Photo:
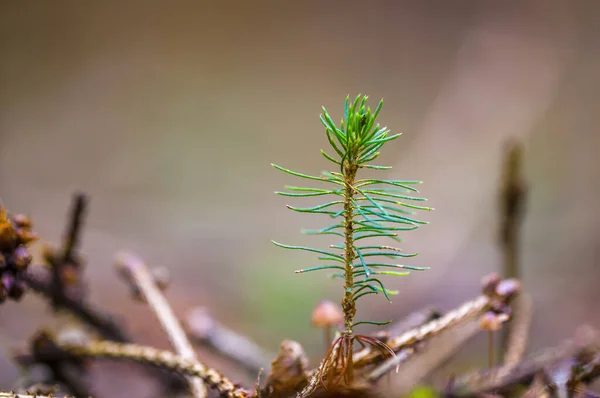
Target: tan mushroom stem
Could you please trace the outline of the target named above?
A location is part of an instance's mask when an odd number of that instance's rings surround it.
[[[312,324],[316,327],[323,328],[324,344],[325,354],[329,351],[330,346],[332,342],[332,327],[341,324],[344,320],[344,316],[339,305],[327,300],[325,300],[318,303],[312,313]]]

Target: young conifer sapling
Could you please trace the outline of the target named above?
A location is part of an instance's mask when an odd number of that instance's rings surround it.
[[[286,186],[287,192],[275,192],[279,195],[289,197],[330,197],[331,201],[312,207],[286,206],[293,211],[327,215],[334,220],[332,225],[318,230],[302,231],[307,234],[333,236],[339,240],[330,246],[331,251],[272,242],[277,246],[289,249],[306,251],[318,254],[322,264],[295,271],[301,273],[323,270],[333,271],[333,277],[344,281],[341,305],[344,316],[344,329],[331,346],[319,369],[319,379],[324,386],[336,384],[343,380],[348,384],[353,381],[353,363],[352,356],[354,343],[371,345],[385,354],[395,355],[392,349],[379,340],[367,335],[355,334],[354,329],[359,324],[385,325],[391,322],[355,321],[357,299],[372,294],[383,294],[387,300],[399,292],[386,289],[381,276],[407,276],[411,270],[420,271],[428,268],[398,264],[399,259],[416,256],[417,253],[404,253],[400,248],[379,243],[383,239],[392,239],[399,242],[398,233],[415,229],[426,222],[413,217],[415,210],[433,210],[408,202],[427,200],[413,195],[419,191],[414,187],[421,181],[360,178],[360,171],[364,169],[387,170],[392,167],[370,164],[380,155],[380,150],[385,143],[398,138],[401,134],[389,135],[390,131],[375,121],[383,105],[382,99],[374,112],[366,105],[368,97],[359,95],[352,103],[346,98],[344,108],[344,116],[338,128],[325,108],[320,118],[333,153],[321,152],[326,159],[337,166],[337,171],[323,172],[318,177],[293,171],[274,164],[275,168],[293,176],[328,184],[325,188]]]

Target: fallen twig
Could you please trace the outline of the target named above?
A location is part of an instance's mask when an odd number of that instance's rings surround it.
[[[391,358],[375,369],[370,373],[366,377],[367,381],[373,383],[378,381],[392,370],[397,368],[401,364],[405,362],[413,355],[415,351],[414,347],[408,347],[395,354],[397,355]]]
[[[247,390],[240,388],[227,378],[216,371],[195,360],[183,358],[171,352],[134,344],[124,344],[107,341],[96,341],[82,344],[72,344],[58,343],[59,347],[68,354],[80,358],[105,358],[119,360],[128,360],[157,367],[175,372],[185,376],[200,378],[210,387],[220,393],[222,397],[233,398],[247,398],[250,394]]]
[[[395,336],[407,332],[412,329],[417,328],[431,321],[442,316],[430,306],[422,310],[413,312],[403,319],[391,325],[386,331],[387,336]],[[376,382],[389,372],[395,369],[401,364],[406,362],[410,359],[414,365],[415,355],[419,350],[412,346],[400,350],[395,357],[390,358],[369,373],[366,380],[372,383]],[[414,366],[401,372],[404,377],[407,370],[411,372]],[[411,376],[411,385],[415,384],[415,379]],[[425,352],[419,352],[418,356],[422,357]],[[396,385],[398,377],[394,377],[394,381]],[[394,388],[396,394],[398,389]],[[427,347],[432,343],[428,342]]]
[[[411,313],[399,321],[392,324],[385,330],[389,336],[397,336],[410,330],[419,327],[426,323],[436,319],[440,317],[441,315],[437,310],[432,307],[426,307],[422,309]]]
[[[64,236],[61,250],[54,250],[47,247],[44,254],[45,259],[50,268],[50,273],[33,272],[32,267],[41,270],[48,269],[48,266],[31,266],[23,276],[24,281],[30,289],[48,299],[54,310],[64,310],[69,312],[84,323],[92,328],[105,339],[126,343],[133,342],[124,327],[116,322],[113,316],[91,305],[86,299],[84,295],[74,294],[73,290],[67,290],[64,282],[72,279],[75,271],[80,271],[81,263],[80,258],[76,251],[80,239],[84,213],[89,199],[83,194],[77,192],[74,196],[71,214]],[[178,391],[187,387],[185,380],[179,377],[161,372],[160,376],[171,390]]]
[[[520,293],[511,304],[511,318],[508,324],[508,330],[506,351],[504,355],[504,365],[515,365],[521,361],[525,355],[531,325],[533,301],[530,295],[524,293]]]
[[[490,303],[490,298],[484,295],[482,295],[471,301],[465,303],[456,309],[449,312],[443,315],[439,318],[431,321],[420,327],[408,331],[396,337],[393,337],[386,341],[387,345],[396,352],[405,347],[415,344],[435,335],[448,328],[457,324],[473,318],[479,315],[484,311]],[[383,354],[368,347],[354,354],[354,365],[358,367],[377,362],[383,358]]]
[[[130,342],[130,338],[122,326],[116,323],[112,316],[92,306],[84,300],[73,298],[69,295],[56,295],[51,281],[46,277],[29,271],[25,276],[25,280],[28,286],[34,291],[55,302],[58,308],[68,311],[83,322],[95,329],[96,332],[106,339],[121,342]]]
[[[524,361],[515,366],[499,366],[489,371],[471,373],[455,379],[451,390],[447,397],[475,397],[486,392],[504,393],[521,384],[529,385],[537,374],[556,368],[559,363],[566,361],[573,361],[572,365],[579,363],[578,367],[586,369],[586,365],[591,364],[600,351],[598,335],[594,330],[586,327],[577,331],[575,339],[552,349],[547,350]],[[577,382],[588,380],[586,372],[569,374],[564,385],[572,385]]]
[[[30,346],[31,353],[25,352],[18,352],[12,357],[22,366],[27,367],[36,364],[42,364],[46,365],[52,375],[52,380],[63,385],[68,389],[70,393],[78,397],[88,397],[92,395],[90,389],[84,381],[85,364],[79,359],[63,351],[56,343],[49,331],[41,330],[31,339]]]
[[[61,397],[51,395],[47,395],[31,394],[27,393],[23,394],[21,393],[17,393],[13,391],[8,391],[10,392],[0,392],[0,398],[59,398]],[[64,396],[61,398],[75,398],[77,397],[71,396]]]
[[[512,141],[507,144],[503,167],[500,191],[500,219],[501,219],[499,240],[502,251],[503,262],[502,266],[504,278],[521,279],[522,268],[519,259],[520,228],[525,211],[527,188],[523,175],[523,148],[519,142]],[[526,349],[529,326],[530,311],[531,301],[525,297],[516,297],[514,303],[515,321],[510,321],[502,334],[500,352],[504,354],[504,360],[506,364],[516,363],[522,359]]]
[[[122,274],[127,274],[135,284],[154,312],[163,327],[176,351],[182,359],[196,361],[196,356],[194,350],[178,320],[167,301],[158,288],[154,280],[147,267],[139,257],[129,253],[122,253],[117,257],[116,266]],[[191,378],[189,381],[192,392],[196,398],[202,398],[206,397],[206,389],[201,379],[195,378]]]
[[[268,374],[270,366],[270,358],[275,356],[267,353],[255,343],[246,337],[222,325],[211,316],[206,308],[202,307],[196,307],[189,312],[184,323],[187,332],[192,342],[193,343],[207,347],[224,357],[232,360],[241,366],[254,377],[263,369]]]
[[[409,357],[399,373],[392,378],[390,389],[396,394],[401,394],[406,393],[416,384],[420,382],[441,366],[466,343],[481,331],[480,330],[477,320],[469,320],[443,331],[438,335],[432,337],[423,342],[423,347],[418,347],[413,355]],[[401,353],[407,349],[402,349]]]

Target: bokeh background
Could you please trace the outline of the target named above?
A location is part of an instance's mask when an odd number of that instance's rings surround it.
[[[429,303],[445,311],[478,294],[480,277],[500,267],[501,253],[498,247],[498,188],[504,142],[514,137],[525,145],[525,173],[530,187],[522,243],[523,281],[536,303],[531,351],[570,337],[581,322],[600,326],[599,311],[600,164],[600,107],[600,3],[592,0],[484,1],[293,2],[0,1],[0,198],[11,211],[30,214],[43,240],[59,243],[73,190],[83,190],[92,197],[82,248],[88,260],[87,275],[93,301],[124,316],[138,341],[164,348],[170,347],[154,318],[143,304],[133,302],[112,268],[115,253],[123,249],[133,250],[153,265],[167,265],[173,274],[167,295],[179,315],[196,305],[208,306],[217,318],[275,353],[284,337],[300,341],[314,361],[321,352],[321,334],[310,326],[310,311],[321,298],[340,299],[340,285],[321,274],[294,275],[293,270],[314,263],[312,255],[275,248],[269,239],[291,243],[325,245],[324,238],[301,236],[299,230],[327,225],[327,219],[292,213],[284,207],[289,201],[272,193],[295,180],[271,168],[272,162],[308,173],[317,173],[329,166],[318,150],[328,146],[318,115],[323,104],[339,119],[345,95],[361,93],[385,100],[381,121],[404,136],[386,146],[380,162],[394,166],[383,178],[423,179],[422,192],[436,210],[423,216],[432,224],[405,235],[404,248],[421,253],[411,264],[432,266],[432,270],[388,283],[402,291],[391,305],[379,296],[361,303],[359,316],[394,320]],[[30,295],[21,303],[0,306],[0,387],[9,390],[18,374],[9,357],[12,350],[40,325],[58,325],[72,321],[53,318],[44,302]],[[93,383],[104,396],[152,396],[153,384],[131,366],[100,366]],[[201,350],[202,359],[247,383],[252,380],[229,363]],[[473,367],[487,363],[476,341],[467,360]]]

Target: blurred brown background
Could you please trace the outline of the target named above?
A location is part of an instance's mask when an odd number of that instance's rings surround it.
[[[533,351],[572,335],[576,325],[585,322],[598,326],[599,262],[600,138],[596,130],[600,122],[600,3],[596,1],[541,0],[513,2],[473,1],[319,2],[1,1],[0,12],[0,198],[11,211],[31,214],[44,241],[59,242],[72,191],[81,188],[93,197],[82,247],[89,261],[87,273],[94,302],[123,315],[139,342],[169,347],[149,309],[132,301],[111,267],[115,252],[131,248],[152,264],[170,266],[174,278],[167,295],[180,315],[196,304],[209,306],[220,321],[246,334],[273,352],[284,337],[300,341],[314,360],[320,352],[321,335],[308,324],[311,308],[322,298],[339,299],[339,284],[322,275],[294,275],[293,270],[314,263],[312,255],[273,248],[269,239],[308,245],[323,239],[299,235],[300,228],[325,226],[328,219],[290,213],[273,191],[294,180],[270,167],[271,162],[312,174],[329,166],[318,151],[328,145],[317,115],[324,104],[338,120],[346,94],[368,93],[374,101],[386,99],[380,121],[404,135],[385,149],[380,162],[395,166],[382,177],[425,180],[422,191],[436,211],[423,216],[433,223],[406,236],[405,249],[422,253],[410,263],[432,266],[432,270],[388,283],[402,291],[391,306],[379,297],[364,300],[359,315],[377,319],[397,318],[427,303],[447,310],[478,293],[480,276],[499,268],[500,254],[497,245],[497,193],[502,150],[506,139],[517,136],[525,145],[525,166],[530,188],[523,238],[524,282],[535,298]],[[0,388],[9,389],[18,374],[7,355],[39,325],[56,325],[45,304],[31,294],[21,303],[0,306]],[[122,379],[110,365],[98,377],[96,391],[124,397],[123,386],[138,385],[135,396],[150,396],[150,388],[133,377]],[[222,360],[201,351],[201,358],[249,383],[246,376]],[[484,355],[473,355],[473,365],[486,364]]]

